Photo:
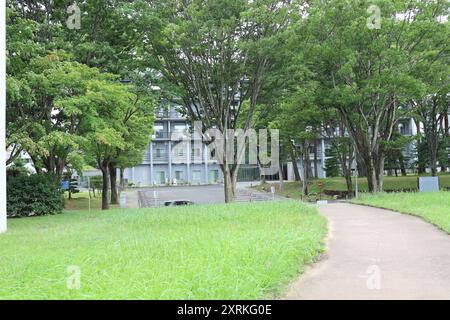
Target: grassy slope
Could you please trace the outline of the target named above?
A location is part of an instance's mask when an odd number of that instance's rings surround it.
[[[392,193],[388,194],[384,193],[376,195],[363,195],[358,199],[353,199],[352,202],[356,203],[372,205],[373,206],[390,209],[404,213],[407,213],[418,216],[429,222],[450,233],[450,192],[439,192],[437,193]]]
[[[285,284],[300,272],[305,264],[311,262],[323,249],[323,239],[326,233],[326,220],[313,209],[294,201],[261,203],[160,208],[156,209],[114,210],[107,212],[67,212],[61,215],[9,220],[9,232],[0,236],[0,300],[13,298],[26,299],[83,298],[116,299],[251,299],[268,297],[282,289]],[[73,265],[81,267],[81,290],[70,290],[66,289],[67,267]]]
[[[392,176],[385,176],[384,181],[384,187],[386,190],[399,189],[408,189],[417,187],[417,176],[396,177]],[[316,186],[318,181],[323,182],[324,186],[323,188],[328,190],[347,191],[345,180],[341,176],[336,178],[318,179],[312,181],[310,188],[310,193],[318,193],[320,189]],[[301,192],[301,182],[285,182],[285,188],[284,192],[279,192],[277,183],[274,184],[276,188],[276,192],[281,195],[296,199],[300,198]],[[439,175],[441,187],[450,187],[450,174]],[[367,178],[358,178],[358,189],[361,191],[367,191]],[[270,191],[270,184],[264,184],[266,185],[255,186],[256,189]],[[355,187],[355,179],[353,179],[353,184]]]
[[[73,194],[71,200],[69,200],[67,192],[64,193],[65,201],[65,210],[88,210],[89,206],[89,201],[88,203],[89,196],[89,192],[81,192]],[[91,210],[101,209],[101,194],[96,193],[95,197],[91,194]],[[118,208],[118,205],[110,205],[111,208]]]

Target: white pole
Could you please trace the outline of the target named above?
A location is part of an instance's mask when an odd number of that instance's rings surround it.
[[[0,63],[0,148],[2,156],[0,156],[0,233],[6,231],[7,227],[6,189],[6,143],[5,139],[6,133],[6,123],[5,125],[6,117],[6,28],[5,3],[0,5],[0,56],[1,54]]]

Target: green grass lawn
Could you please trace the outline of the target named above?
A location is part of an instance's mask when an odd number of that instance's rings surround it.
[[[67,192],[64,193],[65,201],[65,210],[88,210],[89,206],[89,192],[81,192],[72,194],[72,199],[69,200]],[[101,209],[101,205],[102,201],[101,198],[101,194],[96,193],[95,198],[91,191],[91,210],[96,210]],[[111,208],[118,208],[118,205],[110,205]]]
[[[226,205],[214,205],[102,211],[67,211],[60,215],[15,219],[10,219],[8,232],[0,236],[0,299],[255,299],[272,297],[283,289],[285,285],[302,271],[305,264],[312,262],[324,249],[323,240],[326,234],[326,219],[317,214],[316,209],[294,201],[241,203]],[[75,290],[66,288],[68,266],[79,266],[81,273],[81,289]]]
[[[418,216],[429,222],[450,233],[450,192],[441,191],[443,192],[429,193],[383,193],[375,195],[363,194],[357,199],[353,199],[352,202],[359,204],[365,204],[387,209],[391,209],[400,212]]]
[[[410,176],[401,176],[397,177],[393,176],[384,176],[384,190],[400,190],[417,188],[417,176],[412,175]],[[317,182],[323,182],[323,190],[343,191],[347,190],[345,179],[341,177],[334,177],[336,178],[318,179],[313,179],[310,183],[310,193],[316,194],[320,192]],[[285,182],[285,190],[280,192],[278,183],[273,184],[276,187],[276,193],[283,196],[295,199],[299,199],[301,196],[301,182]],[[442,188],[450,188],[450,174],[443,174],[439,176],[440,180],[440,184]],[[363,177],[358,179],[358,190],[362,192],[367,192],[368,190],[367,179]],[[267,184],[255,186],[255,189],[262,191],[270,191],[270,187],[272,184],[266,183]],[[355,188],[355,180],[353,177],[353,185]]]

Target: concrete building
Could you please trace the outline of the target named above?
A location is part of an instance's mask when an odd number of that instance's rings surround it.
[[[216,160],[211,160],[207,153],[207,148],[205,144],[201,142],[201,137],[189,136],[190,128],[185,117],[178,110],[179,106],[171,104],[168,106],[162,107],[157,110],[155,114],[154,132],[151,142],[146,150],[141,164],[134,167],[125,169],[124,176],[127,182],[137,186],[144,186],[174,184],[201,184],[218,183],[222,182],[222,174],[219,165]]]

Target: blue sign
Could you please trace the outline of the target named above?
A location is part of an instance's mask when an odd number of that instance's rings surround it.
[[[70,184],[69,180],[65,180],[61,181],[61,189],[64,190],[69,190],[70,186]]]

